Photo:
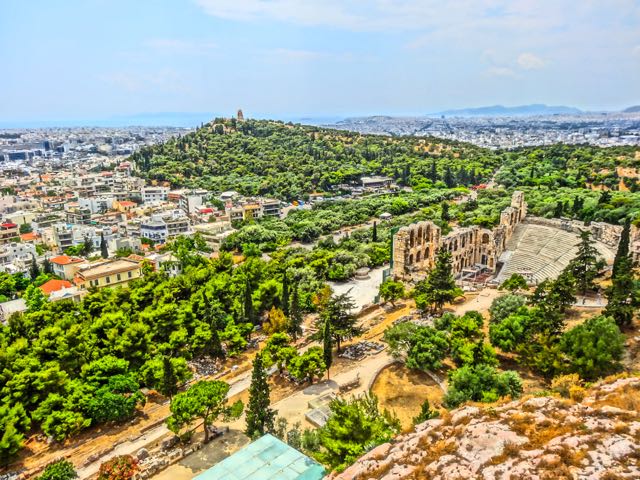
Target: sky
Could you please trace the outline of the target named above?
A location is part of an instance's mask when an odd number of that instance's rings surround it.
[[[640,103],[640,0],[0,0],[0,122],[107,118],[159,112],[202,112],[231,116],[240,107],[248,117],[391,115],[419,115],[453,108],[538,103],[575,106],[587,110],[614,110]]]

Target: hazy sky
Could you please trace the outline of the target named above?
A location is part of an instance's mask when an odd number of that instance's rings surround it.
[[[640,0],[114,0],[0,0],[0,121],[96,118],[145,112],[212,112],[230,115],[241,106],[248,116],[309,115],[417,114],[452,108],[498,104],[512,105],[531,103],[564,104],[589,109],[616,109],[640,103]]]

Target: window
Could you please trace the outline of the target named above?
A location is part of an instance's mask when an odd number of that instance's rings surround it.
[[[117,275],[117,280],[120,281],[121,279],[121,275],[119,272]]]
[[[107,276],[106,278],[106,282],[108,285],[111,281],[110,276]]]
[[[128,278],[132,278],[132,273],[130,270],[128,273]]]

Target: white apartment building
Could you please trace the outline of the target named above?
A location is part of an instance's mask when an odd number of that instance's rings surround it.
[[[189,220],[181,211],[175,211],[169,214],[153,214],[150,218],[140,221],[139,236],[142,238],[147,238],[156,242],[164,243],[169,239],[179,235],[183,235],[192,233]]]
[[[146,186],[141,189],[142,200],[144,204],[167,201],[168,197],[169,189],[168,187],[154,186]]]

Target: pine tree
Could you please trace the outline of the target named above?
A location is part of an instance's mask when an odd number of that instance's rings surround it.
[[[32,258],[30,268],[30,272],[31,280],[35,280],[40,274],[40,269],[37,263],[35,256],[32,254]]]
[[[317,340],[321,340],[323,336],[325,323],[329,321],[332,338],[336,343],[338,354],[340,351],[341,343],[345,340],[355,337],[361,333],[357,317],[352,313],[355,309],[355,304],[348,292],[343,294],[332,297],[327,301],[321,312],[317,323],[318,331],[313,337]]]
[[[274,421],[277,412],[270,408],[270,391],[261,353],[258,353],[254,359],[253,366],[252,379],[249,391],[249,400],[246,412],[246,428],[245,432],[250,438],[254,439],[263,435],[274,431]]]
[[[172,362],[170,357],[164,355],[163,360],[163,377],[160,392],[162,394],[170,399],[178,392],[178,380],[176,376]]]
[[[290,312],[289,321],[289,325],[287,331],[295,341],[298,337],[302,332],[302,328],[303,316],[300,304],[299,291],[298,285],[294,285],[292,294]]]
[[[329,319],[327,319],[324,324],[323,333],[323,356],[324,362],[326,366],[327,372],[327,378],[329,378],[329,371],[332,364],[332,354],[333,342],[331,332],[331,324]]]
[[[109,255],[107,244],[104,237],[104,233],[101,233],[100,247],[101,255],[103,259],[108,259]]]
[[[569,264],[568,268],[577,282],[578,288],[582,295],[585,295],[588,290],[595,289],[594,281],[603,263],[599,256],[597,249],[592,245],[591,238],[591,233],[587,230],[580,231],[580,242],[578,245],[578,251],[575,258]]]
[[[86,258],[93,250],[93,242],[90,236],[86,234],[83,240],[82,253]]]
[[[415,290],[416,303],[419,308],[426,310],[427,305],[431,306],[432,313],[436,313],[441,312],[445,303],[450,302],[462,294],[462,290],[457,287],[452,272],[452,265],[451,254],[444,250],[439,250],[437,254],[435,266],[428,275],[427,279],[417,284]]]
[[[287,318],[290,314],[290,304],[289,285],[289,281],[286,269],[283,274],[282,287],[281,308]]]
[[[377,226],[377,222],[375,221],[374,221],[372,229],[372,242],[378,242]]]

